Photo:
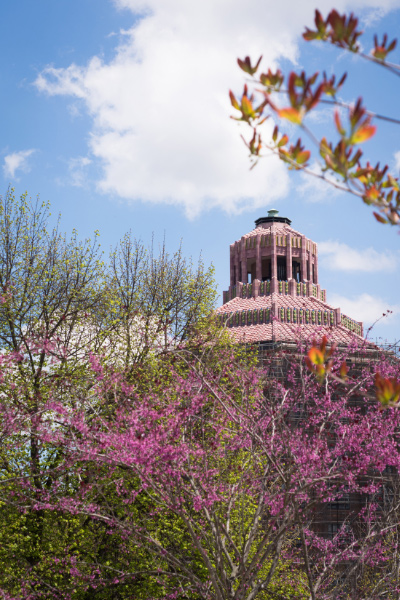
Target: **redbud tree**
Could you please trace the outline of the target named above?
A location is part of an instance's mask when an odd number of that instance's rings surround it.
[[[376,372],[386,381],[399,380],[399,363],[390,356],[356,345],[340,352],[325,341],[309,349],[307,365],[301,356],[273,354],[260,369],[256,354],[247,355],[223,342],[209,342],[194,352],[184,346],[156,357],[157,369],[148,372],[146,385],[97,355],[90,357],[90,377],[94,382],[89,393],[69,380],[62,386],[50,386],[35,422],[37,440],[48,453],[59,452],[59,462],[52,467],[52,476],[38,493],[33,477],[22,469],[12,482],[3,480],[6,502],[23,511],[39,512],[54,523],[65,519],[85,525],[86,531],[102,529],[108,561],[101,561],[96,553],[91,557],[83,534],[63,551],[57,546],[39,564],[19,566],[23,576],[3,587],[5,598],[200,598],[214,600],[237,600],[297,598],[304,600],[395,598],[399,595],[398,515],[400,499],[398,487],[400,411],[392,405],[385,409],[375,399]],[[10,405],[6,393],[0,394],[2,437],[5,455],[23,450],[29,413],[25,405]],[[14,379],[15,357],[5,355],[2,359],[3,389],[8,390]],[[350,505],[329,530],[333,510],[345,503]],[[285,376],[274,380],[271,369],[279,361]],[[13,388],[18,398],[20,392],[18,384]],[[13,557],[17,566],[22,557]]]

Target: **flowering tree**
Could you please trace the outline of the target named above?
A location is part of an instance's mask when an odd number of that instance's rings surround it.
[[[254,65],[248,56],[244,60],[238,59],[239,66],[250,78],[250,91],[246,83],[242,96],[238,99],[230,92],[231,104],[241,115],[232,117],[248,124],[252,130],[252,137],[245,141],[254,165],[263,156],[273,153],[286,163],[289,169],[300,170],[323,180],[337,188],[361,198],[363,202],[376,208],[374,215],[378,221],[395,225],[400,223],[400,188],[398,180],[388,172],[388,166],[380,167],[379,163],[374,167],[362,159],[363,154],[360,145],[372,137],[376,130],[371,120],[383,120],[399,125],[398,119],[381,115],[366,109],[360,97],[354,105],[343,102],[338,95],[346,79],[346,73],[337,78],[333,74],[329,79],[324,71],[322,78],[318,73],[311,74],[291,72],[286,78],[279,69],[274,72],[269,69],[259,74],[261,57]],[[400,65],[389,62],[386,57],[396,48],[396,39],[389,43],[386,33],[380,42],[376,35],[370,54],[363,51],[360,41],[363,32],[358,28],[358,19],[353,16],[340,15],[336,10],[332,10],[325,20],[317,9],[315,15],[315,29],[306,28],[303,40],[325,42],[354,54],[384,69],[394,76],[400,76]],[[321,103],[332,107],[333,119],[338,141],[331,141],[325,137],[319,140],[310,129],[307,118]],[[281,133],[280,125],[275,126],[272,135],[263,140],[260,131],[263,124],[270,116],[298,127],[309,140],[307,148],[299,138],[291,143],[288,135]],[[311,166],[310,159],[319,157],[318,169]]]
[[[156,370],[149,374],[146,383],[128,377],[93,355],[90,372],[95,381],[90,394],[73,384],[49,390],[37,422],[36,435],[47,452],[61,452],[50,482],[37,493],[33,478],[22,472],[17,480],[2,482],[12,490],[12,502],[21,509],[39,512],[51,520],[71,519],[77,530],[85,522],[85,531],[104,530],[107,562],[86,552],[84,535],[62,552],[59,546],[47,558],[46,570],[37,564],[25,569],[24,577],[4,590],[13,597],[126,597],[230,599],[276,598],[322,599],[345,598],[395,598],[399,592],[397,539],[399,500],[396,474],[400,466],[398,437],[400,410],[383,410],[374,397],[375,371],[386,381],[399,378],[399,363],[368,349],[350,348],[344,357],[328,351],[325,340],[322,349],[315,346],[308,355],[308,369],[302,360],[274,355],[262,371],[251,356],[241,356],[224,343],[208,344],[194,354],[184,348],[159,357]],[[24,446],[26,409],[12,410],[6,397],[1,395],[3,442],[10,453]],[[274,380],[267,369],[278,359],[287,373],[285,380]],[[3,385],[9,389],[8,377],[13,378],[13,358],[3,359]],[[348,502],[350,506],[339,519],[331,519],[335,506]],[[312,365],[326,365],[315,373]],[[347,359],[351,371],[342,368]]]
[[[185,340],[189,347],[198,327],[207,333],[202,321],[210,312],[214,296],[212,269],[205,268],[200,260],[196,269],[179,251],[171,258],[163,246],[159,255],[147,249],[127,235],[106,264],[97,242],[80,241],[74,232],[69,240],[57,230],[49,228],[49,206],[30,202],[26,196],[16,199],[11,189],[0,201],[0,316],[2,420],[0,427],[4,441],[0,449],[0,481],[7,504],[0,504],[0,523],[2,542],[0,549],[0,585],[11,590],[14,581],[21,581],[29,570],[44,582],[46,573],[54,567],[53,558],[58,555],[69,561],[78,550],[81,557],[86,556],[88,564],[107,562],[109,557],[104,547],[104,530],[83,519],[36,509],[35,501],[48,489],[58,485],[76,486],[78,480],[73,474],[63,471],[65,449],[46,444],[41,434],[42,421],[52,425],[45,408],[50,398],[57,398],[68,411],[75,411],[77,402],[84,398],[86,410],[95,410],[96,377],[90,366],[90,354],[101,354],[105,363],[111,360],[116,368],[125,369],[125,377],[139,377],[143,371],[154,370],[154,357]],[[15,500],[16,489],[21,490],[22,481],[25,493],[23,502]]]
[[[193,269],[179,254],[170,258],[163,249],[157,260],[127,236],[105,266],[96,248],[46,231],[46,211],[8,196],[0,207],[1,354],[0,359],[0,528],[0,593],[3,598],[105,598],[281,599],[386,598],[398,594],[398,493],[399,362],[368,348],[349,348],[342,357],[326,340],[312,346],[305,361],[292,355],[271,355],[260,369],[256,354],[232,347],[208,317],[213,295],[209,270]],[[279,360],[286,378],[274,379],[273,366]]]

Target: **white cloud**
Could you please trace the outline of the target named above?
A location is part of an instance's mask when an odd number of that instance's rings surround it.
[[[393,325],[393,321],[398,320],[400,313],[400,304],[388,304],[384,299],[364,293],[356,297],[350,298],[336,294],[329,294],[328,301],[330,305],[341,308],[341,313],[346,315],[353,319],[364,322],[364,329],[379,320],[379,325]],[[390,313],[387,311],[393,311]]]
[[[394,168],[398,171],[400,171],[400,151],[399,151],[394,154]]]
[[[89,158],[85,157],[76,157],[69,160],[68,168],[70,177],[70,182],[73,186],[78,187],[85,187],[87,180],[87,168],[92,162]]]
[[[372,247],[360,250],[351,247],[346,244],[335,241],[318,242],[318,251],[320,258],[320,262],[324,267],[332,270],[347,271],[370,272],[395,271],[398,263],[398,257],[391,252],[379,252]]]
[[[320,125],[321,124],[325,124],[329,123],[330,125],[333,121],[333,112],[332,107],[323,107],[322,108],[320,104],[320,108],[316,108],[306,116],[307,123],[311,123]]]
[[[301,171],[300,176],[300,183],[296,189],[297,193],[301,195],[308,203],[327,203],[329,202],[343,192],[337,186],[343,185],[340,181],[336,181],[335,177],[329,173],[325,173],[321,170],[321,166],[317,163],[313,163],[307,170],[308,172]],[[320,179],[322,175],[325,179]]]
[[[264,64],[273,68],[281,58],[297,60],[297,42],[305,24],[313,23],[314,1],[295,2],[277,3],[270,0],[204,0],[200,2],[181,0],[114,0],[115,5],[142,16],[129,31],[124,31],[113,59],[107,62],[96,56],[83,66],[73,64],[66,68],[47,67],[35,81],[38,89],[51,95],[65,95],[81,99],[92,119],[92,129],[89,137],[90,153],[102,165],[102,177],[98,184],[100,190],[131,200],[180,204],[192,216],[204,209],[216,206],[232,212],[276,202],[287,193],[289,182],[286,170],[275,158],[264,161],[250,173],[246,152],[239,138],[238,128],[227,116],[233,112],[227,96],[229,87],[240,92],[245,77],[236,64],[236,57],[264,55]],[[351,8],[376,6],[378,2],[361,0],[351,3]],[[331,7],[331,0],[320,0],[319,7],[325,14]],[[337,0],[336,9],[341,10],[350,5],[346,0]],[[399,0],[395,0],[389,5],[399,5]]]
[[[379,21],[385,17],[388,11],[388,7],[381,7],[368,11],[364,14],[361,20],[361,24],[364,29],[374,27],[379,23]]]
[[[28,160],[28,158],[37,150],[33,149],[29,149],[27,150],[23,150],[9,154],[4,157],[3,172],[5,177],[14,179],[17,171],[21,171],[25,173],[30,172],[30,166]]]

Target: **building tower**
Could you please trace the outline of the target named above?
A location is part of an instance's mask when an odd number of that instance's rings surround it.
[[[354,335],[361,339],[363,335],[363,325],[341,313],[340,308],[335,308],[326,303],[326,291],[320,288],[318,273],[318,257],[317,244],[292,228],[289,218],[279,216],[278,210],[269,210],[267,217],[260,218],[255,221],[255,228],[230,246],[230,282],[229,289],[223,293],[223,305],[216,311],[220,321],[228,326],[236,341],[245,343],[262,342],[292,342],[298,338],[299,332],[305,337],[327,334],[331,340],[341,345],[348,344]]]

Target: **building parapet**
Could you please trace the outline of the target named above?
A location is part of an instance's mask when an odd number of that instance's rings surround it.
[[[223,304],[237,297],[245,299],[254,297],[271,295],[271,293],[275,292],[281,295],[289,295],[294,297],[298,296],[303,297],[313,297],[326,303],[326,290],[321,290],[319,284],[315,284],[307,281],[295,282],[294,280],[278,281],[269,280],[263,281],[256,279],[251,283],[245,283],[237,282],[236,285],[230,286],[228,290],[223,292]]]
[[[294,307],[272,306],[271,308],[251,309],[220,313],[217,317],[221,325],[226,324],[227,327],[236,327],[269,323],[273,318],[281,322],[290,323],[296,325],[311,325],[328,327],[342,325],[350,331],[360,336],[363,336],[363,326],[361,322],[358,322],[344,315],[340,315],[340,311],[335,310],[305,309]]]
[[[227,327],[238,327],[262,324],[271,322],[273,318],[279,321],[296,325],[300,325],[305,324],[325,326],[327,327],[337,325],[335,311],[331,310],[301,309],[294,307],[284,307],[278,306],[274,312],[274,306],[270,308],[252,309],[221,313],[217,315],[218,320],[221,325],[226,324]],[[273,317],[273,312],[277,314]]]
[[[341,325],[342,325],[351,331],[361,336],[363,336],[363,326],[362,322],[360,322],[356,321],[345,315],[341,315]]]

